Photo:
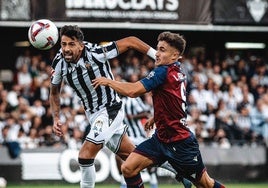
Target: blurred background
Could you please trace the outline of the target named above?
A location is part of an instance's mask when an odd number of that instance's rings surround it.
[[[85,40],[95,43],[99,43],[116,40],[131,35],[138,37],[153,47],[157,45],[157,36],[163,31],[177,32],[183,35],[187,41],[186,51],[181,61],[188,76],[187,92],[188,96],[188,126],[196,135],[199,141],[204,160],[210,174],[217,179],[227,182],[268,182],[268,176],[267,148],[268,140],[268,0],[150,0],[33,0],[0,0],[0,31],[1,35],[0,90],[0,177],[4,177],[8,182],[61,181],[78,184],[80,177],[79,169],[76,162],[77,152],[83,140],[84,134],[89,126],[80,103],[69,86],[64,85],[61,99],[62,109],[61,120],[66,123],[66,133],[64,138],[55,137],[52,133],[52,119],[48,99],[50,79],[50,65],[59,47],[57,43],[51,50],[41,51],[34,48],[28,42],[28,29],[33,20],[44,19],[51,19],[59,28],[64,25],[75,24],[83,29],[85,36]],[[116,78],[134,82],[148,74],[154,66],[154,62],[148,57],[133,51],[129,51],[110,61]],[[97,177],[97,182],[117,182],[121,179],[115,165],[114,156],[108,150],[104,149],[98,156],[96,161]],[[157,174],[161,182],[174,183],[171,173],[159,168]],[[144,95],[143,99],[148,108],[152,108],[149,96]],[[148,174],[143,173],[144,180],[148,179]]]

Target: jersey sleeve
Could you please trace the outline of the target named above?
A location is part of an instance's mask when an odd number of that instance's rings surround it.
[[[147,92],[152,91],[150,90],[154,89],[163,84],[166,78],[167,72],[167,66],[159,66],[153,70],[144,78],[140,80],[141,82],[144,86]]]
[[[51,70],[51,84],[56,85],[60,84],[62,81],[63,77],[62,75],[63,63],[61,59],[61,54],[57,54],[52,63]]]
[[[117,47],[116,42],[109,42],[109,43],[102,45],[97,46],[94,51],[92,55],[95,58],[101,62],[105,62],[110,59],[117,57],[119,54],[118,48]]]

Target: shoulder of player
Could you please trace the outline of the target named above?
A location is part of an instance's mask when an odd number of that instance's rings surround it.
[[[180,72],[180,63],[176,62],[177,63],[173,63],[168,65],[162,65],[157,67],[153,70],[151,74],[152,74],[151,76],[155,75],[154,76],[165,78],[163,77],[165,77],[169,74],[172,74],[172,72]]]
[[[55,56],[52,62],[51,66],[54,70],[57,66],[58,64],[59,66],[59,63],[63,61],[63,55],[61,50],[59,50]]]
[[[108,46],[115,45],[116,45],[114,41],[108,42],[104,42],[99,44],[95,43],[91,43],[86,41],[84,41],[84,44],[87,50],[91,51],[97,49],[101,49]]]
[[[169,66],[170,65],[163,65],[156,67],[153,71],[157,74],[166,74],[168,70]]]

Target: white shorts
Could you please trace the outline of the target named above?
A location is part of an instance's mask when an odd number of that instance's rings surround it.
[[[86,115],[88,119],[91,126],[90,132],[87,134],[86,139],[88,141],[97,144],[102,144],[107,146],[112,152],[116,153],[119,149],[121,141],[123,136],[126,132],[127,131],[127,127],[123,122],[124,114],[125,116],[121,103],[119,103],[111,107],[105,108],[100,109],[99,111],[92,114],[86,111]]]

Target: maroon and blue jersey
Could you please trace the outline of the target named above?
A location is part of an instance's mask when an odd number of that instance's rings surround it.
[[[160,66],[151,71],[148,76],[142,79],[141,82],[144,86],[147,92],[151,91],[153,100],[154,110],[154,119],[156,126],[156,134],[159,140],[165,143],[169,143],[178,141],[183,140],[190,137],[190,131],[187,127],[186,120],[187,116],[186,109],[186,76],[182,70],[179,62],[172,63],[174,64]]]

